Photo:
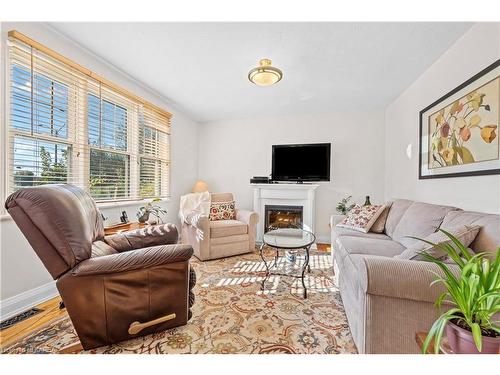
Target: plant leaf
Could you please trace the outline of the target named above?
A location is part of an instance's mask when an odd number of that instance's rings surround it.
[[[467,147],[462,147],[464,146],[460,147],[456,147],[458,153],[462,159],[462,162],[465,164],[470,163],[474,163],[474,157]]]
[[[474,322],[471,326],[472,333],[474,341],[479,352],[481,352],[482,348],[482,339],[481,330],[479,324],[475,323]]]

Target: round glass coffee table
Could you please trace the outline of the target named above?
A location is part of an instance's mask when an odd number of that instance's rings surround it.
[[[259,249],[259,253],[266,267],[266,275],[264,279],[261,283],[261,289],[265,291],[265,284],[269,277],[273,275],[288,276],[301,279],[303,290],[303,298],[307,299],[307,289],[304,281],[306,269],[310,272],[310,267],[309,263],[310,255],[310,248],[316,239],[314,234],[306,230],[293,228],[281,228],[268,231],[263,236],[263,242]],[[274,249],[274,260],[267,261],[263,253],[266,245]],[[304,260],[301,267],[297,262],[297,255],[301,255],[302,252],[304,256]],[[279,253],[281,249],[287,254],[284,256]]]

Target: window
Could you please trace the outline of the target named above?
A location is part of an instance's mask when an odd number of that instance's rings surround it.
[[[168,190],[168,167],[169,169],[168,157],[170,153],[169,148],[169,136],[167,132],[160,130],[162,128],[157,126],[165,121],[160,114],[150,110],[145,110],[140,116],[139,122],[140,126],[139,148],[140,162],[140,196],[147,197],[161,196],[164,190]]]
[[[89,187],[91,195],[98,200],[113,200],[126,198],[131,195],[130,182],[130,157],[127,143],[128,125],[128,111],[126,107],[92,94],[87,94],[87,103],[88,143],[90,147],[90,176]],[[129,105],[133,107],[133,103]]]
[[[9,33],[9,118],[8,130],[9,140],[6,155],[8,162],[6,188],[9,193],[23,187],[55,183],[71,183],[86,189],[96,201],[129,200],[156,197],[165,197],[169,195],[170,149],[169,144],[170,122],[171,115],[167,112],[109,82],[21,34],[14,31]]]

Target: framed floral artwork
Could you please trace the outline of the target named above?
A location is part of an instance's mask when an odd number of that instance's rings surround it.
[[[420,118],[419,179],[500,174],[500,141],[498,135],[500,120],[500,60],[497,61],[427,107],[420,112]]]

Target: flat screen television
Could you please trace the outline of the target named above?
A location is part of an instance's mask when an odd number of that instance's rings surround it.
[[[331,143],[319,143],[315,144],[307,144],[275,145],[272,146],[272,181],[291,181],[295,182],[310,181],[330,181],[330,171]]]

